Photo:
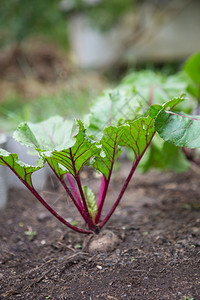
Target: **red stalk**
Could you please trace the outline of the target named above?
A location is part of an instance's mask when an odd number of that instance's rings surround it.
[[[109,212],[100,224],[99,227],[100,229],[105,225],[112,215],[117,207],[121,199],[124,194],[124,192],[125,192],[132,177],[139,162],[141,158],[138,158],[134,163],[127,178],[117,199],[113,206]]]
[[[105,188],[106,180],[105,176],[103,175],[102,177],[100,190],[98,204],[98,209],[99,211],[99,207],[101,206],[101,203],[102,201]]]
[[[77,209],[85,221],[87,225],[89,225],[88,222],[88,221],[84,212],[82,205],[80,206],[79,207],[79,203],[77,203],[73,195],[70,191],[66,184],[61,176],[58,176],[58,175],[55,171],[51,166],[49,163],[48,164],[60,182],[70,197]]]
[[[34,187],[29,185],[26,180],[24,180],[17,174],[15,170],[11,167],[4,161],[4,162],[13,172],[20,180],[28,189],[40,202],[49,212],[53,215],[62,223],[71,229],[77,232],[87,234],[92,234],[93,232],[93,231],[82,229],[77,227],[73,225],[68,222],[53,209],[40,195],[34,188]],[[32,186],[32,181],[31,184]]]
[[[101,216],[101,214],[105,200],[108,189],[110,179],[110,175],[108,179],[106,179],[104,175],[103,175],[101,184],[99,197],[98,204],[98,210],[97,214],[95,218],[95,224],[98,224]]]
[[[112,215],[113,214],[126,190],[131,179],[139,163],[145,152],[149,146],[155,134],[155,131],[151,138],[149,142],[146,146],[144,150],[141,155],[137,158],[133,164],[133,165],[125,182],[121,190],[121,191],[118,196],[117,199],[109,212],[99,225],[99,229],[100,229],[105,225]]]
[[[85,197],[83,191],[79,176],[78,177],[76,174],[75,179],[77,183],[77,185],[79,189],[83,205],[83,208],[86,216],[87,222],[89,229],[94,230],[96,229],[96,227],[92,220],[92,219],[89,213]]]
[[[40,202],[43,206],[45,206],[49,212],[53,215],[61,222],[68,227],[75,231],[80,233],[91,234],[93,233],[93,231],[82,229],[77,227],[73,225],[68,222],[61,216],[49,205],[48,204],[38,193],[34,188],[29,188],[29,185],[26,185],[27,187],[32,193]]]
[[[115,160],[116,148],[114,148],[112,162],[108,177],[108,179],[106,179],[104,175],[103,175],[101,184],[99,197],[98,206],[98,210],[97,214],[95,218],[95,224],[98,224],[101,216],[101,214],[105,200],[109,185],[113,168],[114,162]],[[115,147],[116,145],[116,140],[115,142]]]
[[[67,177],[69,182],[71,186],[75,196],[80,208],[82,209],[80,210],[83,210],[83,206],[82,205],[81,200],[78,193],[74,183],[70,174],[67,174]]]
[[[72,163],[74,175],[74,177],[76,181],[80,194],[82,201],[84,211],[87,221],[87,222],[89,229],[94,230],[95,230],[96,227],[89,213],[85,197],[83,191],[80,179],[79,174],[77,174],[76,170],[75,163],[71,148],[70,149],[70,155]]]
[[[149,101],[148,102],[149,107],[153,104],[154,94],[154,86],[152,85],[150,85]]]

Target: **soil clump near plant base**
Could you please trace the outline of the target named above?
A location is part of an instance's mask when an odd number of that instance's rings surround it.
[[[95,235],[91,235],[87,237],[86,238],[83,242],[83,246],[82,248],[90,253],[90,254],[105,253],[114,251],[119,244],[120,244],[120,240],[116,234],[109,230],[102,230],[99,234]]]
[[[112,252],[91,254],[81,248],[85,236],[71,231],[60,223],[43,208],[39,202],[27,191],[12,189],[9,193],[8,207],[0,213],[0,299],[92,299],[140,299],[144,300],[185,299],[189,297],[200,300],[200,191],[199,186],[200,176],[190,170],[183,174],[168,173],[162,174],[154,172],[143,175],[136,174],[133,179],[119,207],[105,228],[111,230],[122,240]],[[44,191],[49,200],[65,217],[81,224],[79,218],[69,200],[64,199],[62,189],[58,189],[59,197],[55,198],[55,191],[49,188]],[[125,169],[121,169],[116,175],[111,185],[111,192],[105,208],[109,208],[116,195],[116,188],[123,181]],[[96,188],[99,179],[89,178],[90,183]]]

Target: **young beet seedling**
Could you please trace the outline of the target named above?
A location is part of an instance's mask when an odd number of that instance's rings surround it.
[[[14,138],[20,143],[37,151],[39,158],[37,165],[33,166],[28,165],[19,160],[17,154],[8,153],[6,150],[0,149],[0,164],[9,167],[10,169],[42,204],[61,222],[70,228],[78,232],[86,234],[98,233],[111,217],[119,203],[138,165],[146,150],[149,146],[155,133],[154,124],[154,120],[160,110],[169,108],[170,110],[177,104],[183,101],[183,98],[175,98],[162,106],[158,105],[151,106],[148,117],[141,117],[132,121],[121,120],[116,124],[105,127],[99,140],[95,140],[94,136],[88,136],[87,131],[82,122],[79,120],[72,123],[57,116],[37,124],[29,123],[21,123],[14,134]],[[76,207],[86,224],[87,228],[80,228],[67,222],[63,217],[56,212],[36,190],[33,185],[31,177],[34,172],[44,167],[45,162],[49,165],[55,175]],[[135,158],[129,173],[113,205],[103,219],[101,217],[103,207],[106,197],[113,170],[114,164],[121,153],[121,147],[129,147],[134,152]],[[95,196],[90,188],[82,185],[80,175],[81,171],[86,164],[102,174],[102,181],[99,193],[98,201],[96,201]],[[92,128],[91,122],[89,127]]]

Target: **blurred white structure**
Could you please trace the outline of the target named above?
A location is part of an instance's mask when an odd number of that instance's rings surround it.
[[[183,0],[181,1],[166,1],[167,4],[161,9],[157,9],[151,4],[146,3],[140,12],[142,19],[142,25],[134,42],[134,32],[132,33],[132,37],[128,42],[128,47],[125,49],[123,59],[126,61],[131,63],[137,61],[141,62],[145,61],[160,62],[167,62],[184,60],[193,53],[200,51],[200,0]]]
[[[127,63],[132,64],[138,62],[163,62],[161,63],[184,60],[193,53],[200,51],[200,0],[177,0],[143,1],[134,6],[134,9],[113,28],[108,31],[103,33],[91,27],[84,12],[74,11],[70,14],[72,6],[69,7],[69,0],[63,0],[61,3],[61,9],[68,12],[69,33],[71,45],[71,50],[73,58],[80,67],[97,69],[111,66],[116,62]],[[93,1],[96,5],[98,1]],[[65,3],[68,3],[68,7],[66,7]]]
[[[122,46],[125,41],[125,37],[128,36],[126,32],[121,32],[120,28],[116,27],[111,29],[107,32],[102,33],[102,32],[92,28],[88,22],[87,18],[82,14],[77,14],[70,19],[69,26],[70,40],[72,52],[72,56],[74,60],[80,67],[87,68],[104,68],[114,63],[118,58],[121,54]]]

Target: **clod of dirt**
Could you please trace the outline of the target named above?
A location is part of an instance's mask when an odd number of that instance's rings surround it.
[[[112,252],[121,241],[116,234],[109,230],[106,230],[97,235],[87,237],[84,242],[83,245],[83,249],[87,250],[91,254],[103,252]]]

